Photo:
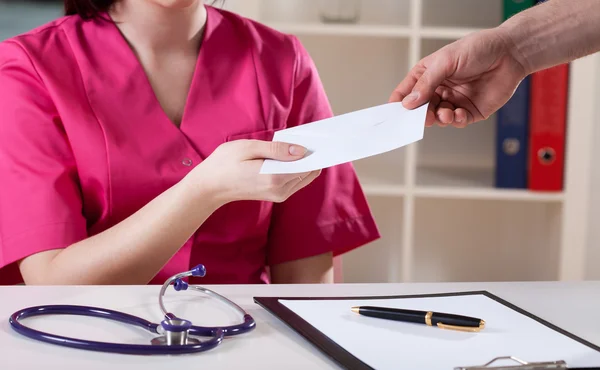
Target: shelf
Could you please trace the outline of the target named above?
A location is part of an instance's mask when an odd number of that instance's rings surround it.
[[[354,162],[353,164],[365,193],[376,196],[402,196],[405,194],[404,179],[404,151],[400,149],[376,156],[365,158]]]
[[[555,203],[561,203],[564,199],[564,194],[560,192],[538,192],[525,189],[503,189],[494,187],[494,170],[487,168],[463,168],[419,167],[417,171],[417,185],[408,191],[403,182],[404,170],[401,166],[394,167],[390,159],[374,157],[354,163],[362,186],[365,193],[370,196],[401,197],[412,195],[418,198],[456,199],[475,200],[498,200]],[[399,157],[395,163],[402,163]],[[388,170],[382,170],[387,164]]]
[[[503,19],[503,0],[422,0],[422,22],[423,26],[460,27],[487,28],[499,25]]]
[[[338,115],[378,105],[387,102],[391,93],[408,70],[409,39],[399,39],[356,37],[346,37],[315,35],[298,35],[299,39],[313,59],[335,115]],[[356,50],[361,50],[360,55],[356,55]]]
[[[314,0],[310,1],[302,0],[260,0],[260,4],[255,11],[256,17],[263,23],[268,24],[272,23],[301,24],[323,24],[323,18],[336,18],[336,14],[344,14],[351,18],[356,15],[356,23],[370,30],[370,25],[377,27],[383,25],[405,27],[411,24],[411,0]],[[333,24],[329,23],[332,27],[327,29],[344,29],[343,25],[339,28]],[[246,2],[250,0],[236,0],[240,2]],[[311,27],[306,29],[315,29]]]
[[[267,23],[268,26],[284,33],[299,35],[313,35],[346,36],[365,36],[388,37],[397,37],[403,38],[411,36],[411,28],[402,26],[384,26],[357,24],[333,24],[311,23],[274,23]]]
[[[558,277],[558,263],[560,256],[562,209],[561,204],[549,203],[533,203],[494,201],[490,202],[482,202],[459,200],[417,199],[415,203],[414,275],[413,282],[464,281],[510,281],[553,280]]]
[[[425,129],[424,136],[417,146],[418,152],[417,160],[419,166],[452,168],[457,165],[470,168],[493,168],[496,163],[496,113],[487,119],[462,129],[449,126],[445,127],[433,126]],[[427,40],[422,43],[423,52],[430,53],[445,45],[438,40]]]
[[[414,192],[416,197],[423,198],[468,199],[505,200],[519,201],[542,202],[562,202],[564,198],[563,192],[556,193],[536,192],[525,189],[502,189],[494,187],[494,169],[431,168],[424,168],[420,167],[417,172],[417,185]]]
[[[415,190],[415,197],[424,198],[459,199],[467,199],[519,201],[540,202],[562,202],[564,198],[563,193],[538,193],[525,190],[476,188],[464,188],[438,187],[417,187]]]
[[[463,37],[475,32],[481,31],[481,28],[470,28],[448,27],[424,27],[418,31],[421,38],[425,39],[448,40],[456,40]]]
[[[405,38],[410,37],[413,31],[410,27],[404,26],[380,25],[356,24],[337,24],[278,22],[266,23],[270,27],[282,32],[297,35],[349,36],[383,37],[394,38]],[[429,27],[418,29],[417,33],[424,39],[454,40],[475,32],[482,30],[478,28]]]
[[[371,196],[400,197],[404,196],[406,194],[406,190],[404,186],[399,185],[385,184],[379,184],[367,182],[361,185],[366,195]]]

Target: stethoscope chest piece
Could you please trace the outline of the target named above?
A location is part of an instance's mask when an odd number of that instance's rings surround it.
[[[151,344],[158,346],[187,345],[202,344],[199,339],[189,336],[189,330],[192,325],[190,321],[177,318],[166,319],[161,322],[161,326],[165,335],[163,335],[152,339]]]
[[[155,346],[166,346],[173,345],[173,344],[167,336],[162,336],[152,339],[151,344]],[[184,340],[177,342],[177,345],[194,345],[201,344],[201,341],[195,338],[190,337],[186,337]]]

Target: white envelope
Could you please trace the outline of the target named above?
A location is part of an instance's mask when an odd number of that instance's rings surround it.
[[[423,137],[428,104],[412,110],[405,109],[399,101],[356,111],[321,120],[279,131],[274,134],[273,141],[290,143],[300,145],[309,150],[304,158],[289,162],[266,160],[259,173],[268,174],[301,173],[325,168],[384,153],[404,146],[422,139]]]

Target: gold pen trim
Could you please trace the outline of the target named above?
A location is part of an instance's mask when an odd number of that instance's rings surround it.
[[[432,326],[432,322],[431,320],[433,313],[431,312],[427,312],[425,316],[425,321],[426,325],[431,326]]]
[[[438,327],[442,329],[454,330],[468,332],[478,332],[483,329],[484,329],[485,325],[485,321],[480,319],[480,323],[479,327],[468,327],[460,326],[448,325],[440,323],[437,324]]]
[[[360,308],[358,307],[353,307],[352,306],[351,311],[356,313],[358,314],[360,310]]]

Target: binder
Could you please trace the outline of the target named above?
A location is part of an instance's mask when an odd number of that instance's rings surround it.
[[[522,11],[535,5],[535,0],[504,0],[503,5],[503,16],[504,20],[508,19],[514,15]]]
[[[531,97],[530,114],[529,173],[528,186],[530,190],[545,191],[558,191],[563,190],[567,109],[569,70],[569,64],[562,64],[531,74]]]
[[[324,301],[334,302],[364,300],[371,301],[376,300],[426,298],[484,296],[498,303],[510,312],[515,311],[536,323],[542,328],[571,341],[577,345],[588,349],[600,360],[600,347],[589,342],[487,291],[468,291],[462,292],[409,295],[381,296],[351,297],[254,297],[254,302],[281,321],[344,369],[363,370],[372,370],[371,366],[352,353],[287,306],[282,302],[289,302],[300,301],[300,303]],[[560,358],[529,362],[524,359],[503,352],[501,348],[497,356],[492,356],[487,363],[477,364],[460,363],[448,364],[448,369],[465,370],[509,369],[513,370],[566,369],[574,370],[579,369],[600,369],[600,367],[570,367],[565,360]],[[512,360],[511,365],[501,366],[494,365],[501,360]],[[428,350],[432,356],[437,352],[434,348],[429,347]],[[394,368],[405,368],[400,361]],[[401,347],[409,354],[410,348]],[[401,331],[410,331],[408,326]],[[376,325],[383,326],[388,325],[382,323]],[[435,330],[445,330],[443,329],[431,328]],[[396,347],[397,341],[392,344]],[[364,321],[359,324],[364,326]],[[349,334],[345,331],[343,335]],[[468,344],[470,349],[472,344]]]
[[[500,188],[527,189],[528,172],[528,142],[530,91],[530,77],[526,76],[521,82],[512,96],[504,106],[499,109],[497,113],[496,136],[496,148],[495,187]],[[506,20],[519,13],[535,5],[535,0],[503,0],[503,19]]]
[[[562,191],[564,179],[566,129],[569,74],[569,64],[565,63],[531,74],[530,121],[529,164],[528,189],[535,191]],[[549,0],[536,0],[536,7],[544,3]]]
[[[496,137],[496,163],[495,182],[497,188],[527,189],[528,165],[528,146],[530,77],[528,76],[520,83],[512,97],[509,100],[498,112],[497,116]]]

